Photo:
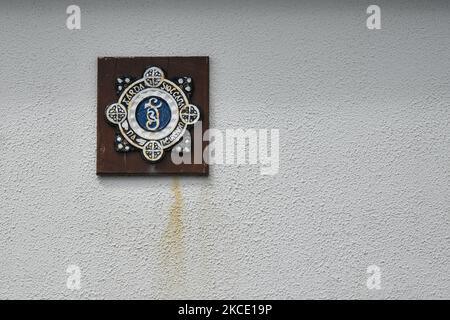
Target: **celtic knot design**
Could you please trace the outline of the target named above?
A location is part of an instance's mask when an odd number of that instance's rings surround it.
[[[156,67],[151,67],[144,73],[144,77],[145,81],[148,85],[152,87],[156,87],[160,85],[164,76],[160,69]]]
[[[118,104],[113,104],[108,107],[106,114],[107,117],[110,122],[117,124],[121,122],[126,118],[127,114],[126,110],[122,105]]]
[[[180,115],[182,120],[187,124],[191,124],[196,123],[200,116],[200,113],[197,107],[193,105],[187,105],[180,110]]]
[[[144,147],[144,155],[148,160],[153,161],[160,159],[163,153],[163,148],[161,144],[159,142],[155,141],[149,141]]]

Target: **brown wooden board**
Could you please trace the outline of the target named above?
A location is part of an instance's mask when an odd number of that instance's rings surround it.
[[[118,96],[116,92],[116,78],[123,76],[130,76],[136,78],[141,78],[144,71],[151,66],[157,66],[162,69],[168,79],[180,76],[190,76],[194,84],[194,90],[189,102],[196,105],[200,111],[202,124],[202,135],[209,127],[209,57],[98,57],[97,138],[97,175],[162,175],[166,174],[185,175],[208,175],[209,171],[208,165],[202,157],[202,164],[181,164],[177,165],[172,162],[169,151],[160,161],[153,163],[145,160],[139,151],[124,153],[117,152],[114,147],[116,128],[107,122],[105,112],[107,106],[117,101]],[[192,151],[196,148],[193,132],[193,127],[189,127],[192,139]],[[197,140],[202,142],[202,152],[208,143],[202,139]]]

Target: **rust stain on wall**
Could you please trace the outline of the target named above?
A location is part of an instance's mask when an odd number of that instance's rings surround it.
[[[183,285],[184,255],[185,255],[184,248],[184,227],[182,214],[183,212],[183,200],[182,191],[179,179],[176,177],[173,181],[171,188],[173,201],[169,211],[169,221],[162,239],[163,255],[164,283],[164,287],[168,290],[165,292],[169,293],[182,287]]]

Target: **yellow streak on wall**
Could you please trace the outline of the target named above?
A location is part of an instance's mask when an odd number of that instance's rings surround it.
[[[173,203],[169,211],[169,221],[162,239],[163,254],[163,269],[165,275],[164,280],[164,291],[172,297],[183,287],[184,251],[184,227],[182,215],[183,211],[183,197],[179,179],[175,177],[171,189],[173,197]]]

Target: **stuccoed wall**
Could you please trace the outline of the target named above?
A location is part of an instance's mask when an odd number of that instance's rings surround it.
[[[81,31],[69,31],[65,25],[67,4],[56,1],[2,1],[0,13],[1,120],[0,193],[0,298],[450,298],[449,256],[450,220],[449,42],[450,12],[448,1],[376,1],[381,8],[382,30],[369,31],[366,27],[366,7],[372,3],[357,1],[231,1],[197,1],[179,2],[167,1],[73,1],[82,8]],[[95,176],[96,125],[96,60],[98,56],[209,55],[211,68],[211,128],[280,128],[280,172],[273,176],[262,176],[258,166],[213,166],[209,177],[99,177]],[[66,287],[68,265],[78,265],[81,270],[81,289],[73,292]],[[372,264],[381,267],[381,290],[368,290],[366,268]]]

